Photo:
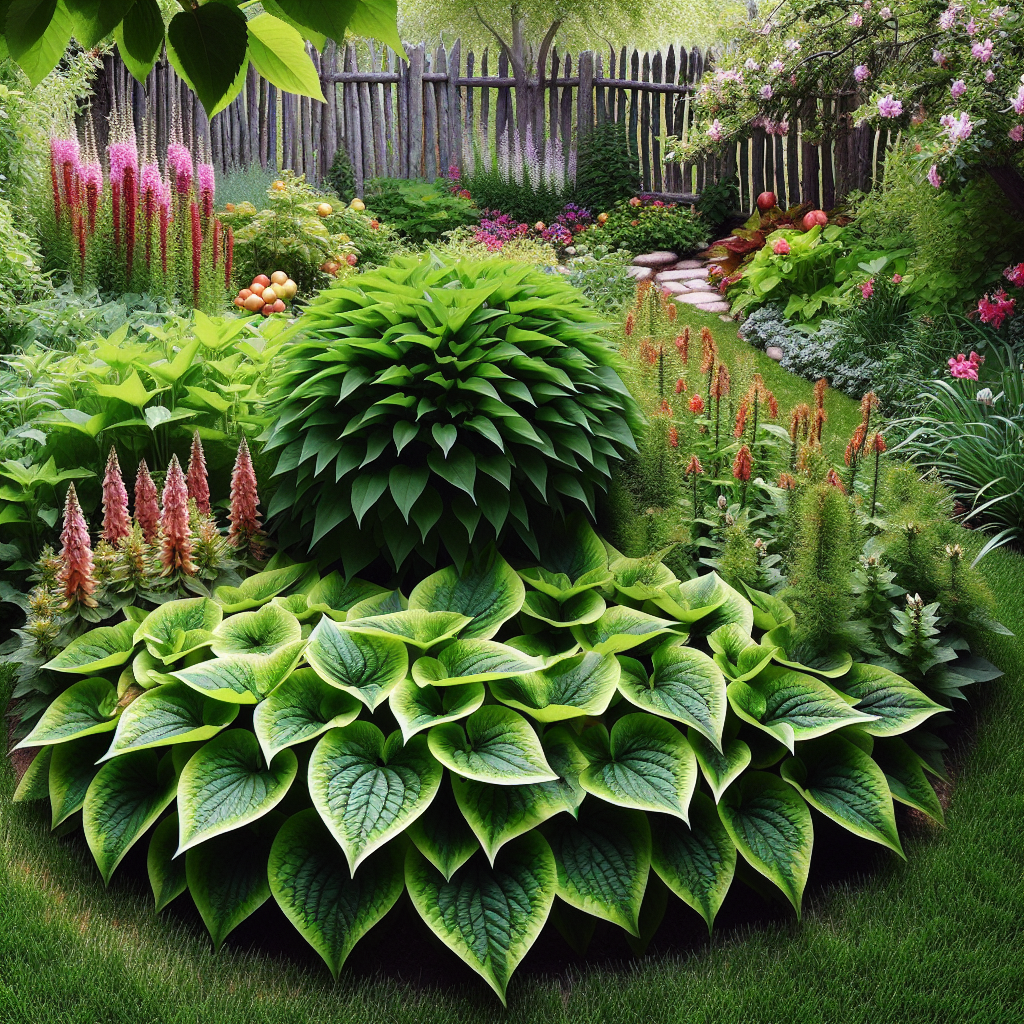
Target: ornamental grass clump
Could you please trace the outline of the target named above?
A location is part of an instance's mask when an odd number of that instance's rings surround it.
[[[404,258],[387,267],[336,284],[309,307],[284,345],[281,377],[266,404],[272,421],[264,436],[267,451],[277,454],[279,485],[268,510],[268,521],[278,532],[301,537],[310,550],[341,558],[350,576],[381,554],[398,570],[415,557],[430,566],[451,556],[460,566],[472,551],[512,531],[532,550],[555,521],[578,509],[593,513],[596,497],[607,488],[612,465],[635,447],[636,406],[619,378],[615,353],[599,335],[600,323],[561,279],[499,260],[455,263]]]

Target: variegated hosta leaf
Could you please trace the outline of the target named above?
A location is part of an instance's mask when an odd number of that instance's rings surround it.
[[[754,589],[743,583],[743,589],[751,602],[755,626],[760,630],[768,632],[777,626],[795,622],[795,613],[781,599],[773,595]]]
[[[551,822],[545,832],[555,857],[559,896],[573,907],[618,925],[634,936],[639,935],[638,919],[651,864],[651,833],[647,817],[639,812],[591,800],[581,806],[578,821],[562,816]]]
[[[613,726],[610,736],[604,726],[598,725],[584,731],[577,742],[590,763],[580,777],[580,783],[586,791],[610,803],[641,810],[665,812],[687,820],[687,810],[697,779],[696,761],[692,750],[682,733],[668,721],[650,714],[638,713],[621,717]]]
[[[190,667],[175,671],[173,676],[191,687],[218,701],[240,704],[255,704],[267,696],[289,676],[300,660],[306,647],[306,642],[301,640],[285,645],[269,655],[249,654],[236,654],[204,661]]]
[[[334,571],[314,584],[307,594],[307,616],[322,613],[338,621],[344,621],[349,610],[359,603],[376,596],[389,594],[387,590],[375,584],[356,578],[346,580],[339,572]]]
[[[350,614],[344,624],[345,631],[366,635],[398,639],[423,650],[454,637],[472,621],[470,617],[456,612],[436,611],[427,611],[420,609],[403,610],[357,618]]]
[[[775,648],[774,655],[775,661],[787,667],[832,679],[844,676],[853,664],[853,659],[849,652],[837,647],[824,651],[815,651],[805,650],[797,645],[794,635],[794,623],[788,622],[775,627],[767,633],[763,639],[763,645]]]
[[[159,823],[151,835],[147,856],[147,872],[154,896],[156,912],[160,911],[187,889],[186,858],[175,858],[178,841],[179,826],[177,812],[172,812]]]
[[[629,558],[622,555],[605,542],[609,555],[609,567],[613,575],[613,585],[620,594],[633,601],[642,601],[650,599],[667,587],[679,582],[676,576],[661,560],[670,551],[671,547],[663,549],[645,558]]]
[[[688,741],[693,749],[702,774],[713,792],[716,804],[721,800],[722,795],[731,783],[741,776],[751,762],[751,751],[749,745],[737,738],[723,740],[721,751],[711,744],[706,738],[691,727],[688,731]]]
[[[343,728],[330,730],[316,745],[309,763],[309,790],[315,807],[343,849],[352,873],[375,850],[406,829],[431,804],[440,784],[443,769],[431,754],[424,736],[414,736],[403,746],[401,734],[397,730],[385,740],[383,733],[373,724],[357,721]]]
[[[76,740],[54,745],[48,773],[48,786],[51,809],[51,826],[55,828],[82,807],[90,784],[99,770],[97,763],[107,745],[107,736],[101,733],[82,737]]]
[[[359,939],[393,907],[404,889],[404,859],[399,844],[391,844],[370,857],[356,875],[352,876],[338,854],[337,844],[314,809],[305,809],[289,818],[276,835],[270,853],[268,872],[270,888],[277,903],[294,926],[322,957],[335,977]]]
[[[730,590],[715,572],[711,572],[693,579],[664,586],[651,599],[656,606],[681,623],[694,623],[709,616],[729,600]]]
[[[253,726],[265,758],[269,761],[281,750],[314,738],[332,728],[347,726],[358,717],[362,704],[352,695],[328,684],[313,669],[306,668],[295,671],[253,710]]]
[[[755,677],[772,659],[776,649],[767,643],[763,645],[755,643],[735,622],[720,627],[708,636],[708,643],[714,652],[713,656],[715,663],[730,680],[747,680]]]
[[[631,658],[619,656],[622,672],[618,685],[620,692],[633,704],[657,715],[692,726],[720,749],[727,711],[726,682],[720,669],[706,654],[693,648],[664,644],[652,654],[653,674],[649,679],[641,663]]]
[[[652,867],[672,891],[704,918],[710,930],[731,884],[736,869],[737,849],[720,818],[714,802],[703,793],[695,793],[691,803],[689,825],[669,816],[656,814],[649,819],[652,838]]]
[[[12,802],[26,802],[44,799],[49,797],[48,782],[48,775],[53,751],[57,749],[56,745],[47,745],[39,749],[28,766],[17,786],[12,797]]]
[[[389,705],[401,729],[406,742],[415,734],[432,726],[464,718],[482,706],[485,696],[484,684],[478,682],[437,688],[431,685],[421,686],[410,678],[405,678],[390,692]]]
[[[450,566],[429,576],[416,586],[410,595],[408,608],[461,613],[473,619],[462,632],[463,637],[486,640],[492,638],[504,623],[520,612],[525,595],[525,589],[521,579],[491,545],[485,552],[465,565],[461,573],[454,566]]]
[[[736,681],[729,684],[727,692],[730,705],[741,719],[767,732],[793,752],[796,741],[811,739],[847,726],[875,721],[875,717],[854,709],[823,681],[813,676],[787,668],[770,666],[749,682]]]
[[[46,669],[62,672],[89,675],[123,664],[129,659],[135,647],[136,624],[131,619],[114,625],[96,628],[74,639],[53,659],[45,665]]]
[[[597,716],[605,712],[615,692],[620,673],[619,664],[614,655],[601,655],[591,651],[560,661],[545,669],[528,674],[492,682],[490,688],[492,695],[505,704],[524,712],[539,722],[552,722],[590,715]]]
[[[943,810],[935,791],[925,772],[931,768],[905,741],[897,737],[877,739],[874,745],[873,758],[884,774],[893,799],[918,810],[940,823],[944,821]]]
[[[147,690],[157,686],[176,682],[175,677],[169,671],[171,667],[153,656],[147,648],[143,647],[135,656],[130,665],[131,678],[127,680],[127,685],[133,682]],[[122,681],[125,677],[123,672],[118,688],[121,693]]]
[[[135,643],[144,641],[151,655],[166,664],[179,660],[191,652],[209,644],[212,639],[212,632],[222,620],[223,610],[220,604],[208,598],[201,597],[170,601],[160,605],[145,618],[137,627],[133,638]]]
[[[297,773],[297,758],[292,750],[282,750],[269,765],[263,760],[256,735],[244,729],[232,729],[211,739],[192,756],[182,771],[178,782],[179,854],[216,836],[241,827],[267,814],[284,798]]]
[[[845,694],[857,699],[856,710],[877,716],[877,720],[861,725],[866,732],[874,736],[894,736],[908,732],[918,726],[931,716],[946,710],[943,706],[933,701],[907,680],[882,667],[856,663],[842,680],[841,688]]]
[[[799,917],[802,895],[808,876],[813,839],[813,831],[810,812],[803,798],[790,786],[776,775],[756,771],[747,773],[727,790],[718,806],[718,813],[736,847],[751,866],[779,887],[791,902]]]
[[[175,680],[143,693],[129,704],[121,713],[113,739],[103,759],[109,759],[127,751],[209,739],[232,722],[238,714],[238,704],[221,702],[207,697],[193,688]]]
[[[753,609],[747,598],[716,576],[717,582],[714,586],[715,595],[713,601],[717,606],[706,615],[701,615],[696,622],[690,622],[690,636],[706,636],[722,625],[737,624],[748,636],[753,630]],[[724,594],[724,600],[717,604],[719,594]],[[670,593],[674,590],[670,587],[665,590]]]
[[[247,577],[239,587],[223,586],[217,587],[214,593],[215,600],[223,607],[223,612],[228,615],[263,605],[289,588],[301,584],[304,578],[309,578],[315,571],[314,563],[303,563],[267,570]]]
[[[108,883],[117,866],[131,847],[157,819],[175,797],[177,780],[170,754],[159,760],[156,751],[146,750],[129,752],[103,764],[88,788],[83,808],[83,826],[87,841],[104,881]]]
[[[331,616],[338,621],[356,620],[385,615],[406,610],[408,606],[408,599],[398,590],[385,590],[362,599],[348,609],[343,619],[337,616]]]
[[[488,982],[504,1004],[510,976],[538,936],[551,909],[556,887],[555,862],[547,842],[535,831],[510,841],[500,852],[492,868],[480,852],[446,880],[413,846],[408,849],[405,868],[406,884],[414,906],[425,922],[453,951]]]
[[[671,620],[654,616],[626,606],[617,605],[610,608],[598,619],[590,623],[572,627],[573,634],[585,649],[601,654],[617,653],[632,649],[657,636],[669,633],[677,623]]]
[[[118,710],[115,687],[101,676],[78,681],[55,698],[27,737],[18,744],[15,749],[67,742],[84,736],[111,731],[116,728]]]
[[[417,658],[412,667],[412,677],[419,686],[446,686],[499,679],[536,671],[544,667],[546,660],[528,656],[514,648],[494,641],[470,639],[454,641],[441,650],[436,658],[428,657]]]
[[[448,774],[443,780],[437,794],[425,812],[421,815],[406,829],[405,834],[416,846],[420,853],[448,880],[472,855],[480,850],[480,844],[457,805],[451,784],[452,775]]]
[[[811,805],[852,832],[888,847],[903,856],[896,825],[892,800],[884,773],[866,752],[841,736],[832,735],[800,744],[799,757],[792,757],[782,764],[780,773]]]
[[[608,554],[603,543],[590,525],[581,516],[571,516],[562,527],[552,530],[548,535],[543,567],[521,570],[519,575],[534,588],[552,597],[564,600],[573,595],[604,584],[610,580],[611,574],[608,564]]]
[[[434,757],[454,773],[470,779],[500,785],[520,785],[539,782],[552,782],[558,779],[548,763],[537,735],[527,721],[509,708],[500,706],[485,706],[468,717],[463,724],[456,722],[435,726],[428,735],[429,747]]]
[[[236,654],[255,654],[268,655],[286,645],[300,640],[302,632],[298,619],[277,605],[268,604],[255,611],[238,613],[225,618],[213,632],[214,638],[210,646],[213,654],[218,657]]]
[[[594,590],[586,590],[561,601],[541,591],[532,591],[524,597],[523,614],[547,623],[555,628],[565,628],[595,622],[606,612],[607,605],[603,597]]]
[[[324,617],[312,632],[306,652],[307,660],[316,673],[329,684],[350,693],[372,710],[379,706],[398,683],[406,677],[408,670],[408,654],[406,646],[398,637],[384,633],[360,633],[341,628],[330,618]]]

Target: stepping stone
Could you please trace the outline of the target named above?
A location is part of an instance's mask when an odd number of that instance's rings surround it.
[[[676,262],[669,270],[678,270],[701,269],[704,265],[704,261],[697,259],[686,259]]]
[[[653,274],[653,270],[647,267],[633,266],[626,267],[626,274],[638,281],[642,281],[650,278]]]
[[[663,271],[657,275],[657,281],[678,281],[687,280],[706,279],[709,271],[705,268],[690,269]]]
[[[717,292],[717,286],[712,284],[707,281],[698,279],[694,279],[683,282],[688,290],[695,291],[710,291]]]
[[[658,283],[663,291],[671,295],[678,295],[687,293],[689,290],[686,283],[671,281],[659,281]]]
[[[678,260],[678,255],[674,253],[666,251],[657,251],[651,253],[638,255],[633,259],[632,264],[637,267],[658,268],[662,268],[670,264],[675,264]]]
[[[766,355],[770,358],[778,362],[782,360],[784,356],[784,352],[782,348],[777,346],[768,346],[765,350]]]
[[[702,292],[695,292],[687,291],[686,293],[677,296],[675,301],[701,307],[707,307],[712,304],[722,303],[721,297],[714,293]]]
[[[731,323],[733,319],[731,315],[720,315],[719,318],[722,322]]]

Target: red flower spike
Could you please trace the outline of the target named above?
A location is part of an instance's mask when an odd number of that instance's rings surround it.
[[[752,455],[749,448],[744,444],[735,457],[732,468],[732,474],[734,478],[743,483],[749,482],[752,469]]]
[[[104,511],[102,538],[114,547],[131,533],[131,527],[128,508],[128,497],[121,473],[115,448],[111,447],[102,484],[102,503]]]
[[[212,241],[212,259],[213,267],[216,268],[219,262],[222,227],[219,219],[215,219],[213,224]]]
[[[174,455],[168,468],[162,499],[162,509],[160,523],[162,537],[161,558],[164,577],[180,571],[188,575],[194,575],[195,570],[191,560],[192,545],[188,511],[188,494],[186,482],[176,455]]]
[[[715,399],[719,401],[730,393],[730,377],[728,369],[724,364],[719,364],[713,383],[712,388],[711,396]]]
[[[123,188],[126,259],[126,280],[130,282],[133,269],[134,252],[136,239],[136,216],[138,197],[138,184],[135,169],[129,164],[124,170]]]
[[[624,327],[624,332],[626,336],[631,336],[634,330],[635,319],[632,312],[627,315]]]
[[[684,471],[684,475],[688,477],[692,475],[702,475],[704,471],[703,467],[699,460],[698,456],[694,453],[691,457]]]
[[[263,558],[263,550],[259,540],[262,535],[258,506],[257,481],[247,442],[243,436],[232,473],[230,497],[231,501],[229,518],[230,524],[228,540],[236,548],[247,547],[250,554],[259,561]]]
[[[77,498],[73,482],[69,487],[66,499],[61,537],[62,548],[60,554],[61,565],[56,577],[69,606],[77,602],[87,607],[96,607],[97,603],[92,596],[97,586],[93,573],[93,562],[88,527]]]
[[[229,226],[227,229],[225,247],[225,287],[230,289],[231,283],[233,260],[233,252],[234,242],[233,229]]]
[[[168,270],[168,238],[169,216],[167,208],[161,204],[159,214],[159,239],[161,254],[161,265],[163,274],[166,275]]]
[[[692,414],[699,415],[705,411],[705,404],[703,398],[699,393],[695,393],[691,398],[689,404],[689,408]]]
[[[202,237],[199,205],[193,201],[190,206],[191,250],[193,298],[193,305],[198,307],[199,303],[201,255],[202,251]]]
[[[834,487],[844,494],[846,493],[846,489],[839,476],[834,468],[830,468],[826,477],[826,481],[829,485]]]
[[[679,395],[686,390],[686,384],[683,378],[678,378],[675,387],[675,394]]]
[[[794,490],[796,485],[796,480],[789,472],[781,472],[780,474],[777,486],[781,489],[788,490]]]
[[[885,441],[881,433],[875,433],[872,443],[872,449],[877,453],[884,453],[887,449]]]
[[[160,521],[160,512],[158,504],[158,493],[155,485],[149,473],[146,461],[142,460],[139,464],[134,491],[135,520],[142,530],[144,538],[147,543],[152,543],[157,534]]]
[[[679,444],[679,436],[677,428],[673,426],[669,428],[668,435],[668,443],[670,447],[677,448]]]
[[[662,398],[659,408],[658,413],[660,415],[669,415],[670,417],[672,411],[667,400]]]
[[[688,364],[688,359],[690,339],[690,329],[688,325],[684,329],[683,333],[675,339],[675,344],[681,360],[684,365]]]
[[[194,431],[186,477],[188,497],[194,500],[200,513],[207,515],[211,513],[209,485],[205,457],[198,431]]]
[[[734,432],[735,438],[741,438],[745,432],[748,409],[747,401],[745,399],[741,404],[737,415]]]

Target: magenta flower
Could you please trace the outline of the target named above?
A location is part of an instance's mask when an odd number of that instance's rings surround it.
[[[995,80],[995,71],[991,70],[987,71],[984,77],[985,84],[992,84]]]
[[[937,165],[932,164],[927,174],[927,179],[934,188],[940,188],[943,182],[943,178],[939,175]]]
[[[1014,313],[1016,299],[1009,298],[1005,290],[999,289],[990,296],[986,295],[979,300],[977,308],[980,320],[984,323],[992,325],[995,329],[999,329],[1007,317]],[[971,379],[977,379],[976,375]]]
[[[879,10],[879,17],[884,21],[890,20],[892,16],[892,12],[890,7],[886,6]]]
[[[975,19],[972,17],[968,22],[965,28],[967,35],[973,37],[977,32],[977,25]]]
[[[854,79],[859,83],[863,83],[871,74],[870,69],[865,64],[861,64],[854,67],[853,74]]]
[[[946,62],[945,55],[939,49],[934,49],[932,55],[932,62],[940,66],[945,66]]]
[[[1019,88],[1015,97],[1010,101],[1012,108],[1016,114],[1020,115],[1024,114],[1024,83]]]
[[[984,43],[974,43],[971,48],[971,54],[977,60],[983,63],[987,63],[991,58],[993,51],[993,42],[990,38],[986,38]]]
[[[138,153],[134,138],[129,141],[121,141],[112,143],[108,146],[109,166],[109,175],[111,181],[121,185],[126,170],[130,167],[137,172],[138,168]]]
[[[782,71],[785,66],[783,62],[779,60],[775,60],[768,65],[768,70],[774,73],[778,73]]]
[[[902,115],[903,109],[901,101],[894,99],[891,93],[878,100],[878,108],[880,116],[887,118],[895,118]]]
[[[199,195],[200,203],[204,217],[208,219],[213,216],[215,183],[214,169],[212,165],[203,163],[198,165],[197,174],[199,185]]]
[[[773,253],[777,255],[787,255],[791,253],[791,248],[788,242],[783,238],[776,240],[773,246]]]
[[[874,279],[872,278],[860,285],[861,294],[864,299],[868,299],[872,297],[874,291],[873,284]]]
[[[1003,276],[1014,285],[1020,287],[1024,287],[1024,261],[1014,266],[1008,267],[1003,271]]]
[[[950,93],[953,100],[959,99],[967,90],[967,86],[963,79],[957,79],[952,82],[950,89]]]
[[[725,136],[720,120],[715,118],[707,131],[707,135],[712,141],[717,142],[721,141]]]
[[[957,14],[958,8],[950,7],[940,15],[938,22],[939,28],[943,31],[948,31],[954,24]]]
[[[948,364],[951,376],[957,379],[963,379],[978,380],[978,368],[980,364],[980,360],[976,352],[972,351],[969,357],[961,353],[949,359]]]
[[[901,275],[897,273],[893,275],[892,279],[892,283],[897,284],[901,284],[903,279]]]
[[[974,127],[967,112],[961,112],[958,118],[948,114],[940,117],[940,124],[944,127],[951,142],[956,143],[969,137],[972,133]]]
[[[1018,124],[1008,130],[1008,137],[1013,141],[1018,143],[1024,140],[1024,124]]]

